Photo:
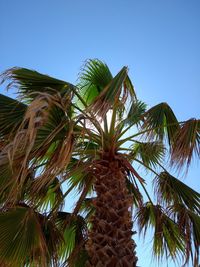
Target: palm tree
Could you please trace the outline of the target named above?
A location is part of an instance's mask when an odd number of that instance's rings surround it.
[[[169,256],[175,261],[192,262],[193,266],[198,266],[200,235],[200,194],[169,173],[164,166],[168,165],[176,169],[188,168],[193,156],[200,156],[200,120],[192,119],[180,123],[167,103],[161,103],[149,109],[137,97],[129,76],[127,67],[123,67],[117,75],[113,77],[107,65],[98,60],[87,60],[81,71],[77,86],[25,68],[13,68],[2,74],[2,82],[6,82],[8,88],[13,87],[18,94],[17,100],[0,94],[0,256],[1,266],[44,266],[105,267],[136,266],[137,262],[134,239],[133,220],[138,226],[139,232],[145,235],[148,228],[153,229],[153,253],[158,260]],[[73,211],[69,213],[64,211],[64,202],[73,190],[78,192],[79,196]],[[155,201],[147,190],[147,183],[153,183],[154,187]],[[144,177],[141,167],[154,175],[153,182],[150,176]]]

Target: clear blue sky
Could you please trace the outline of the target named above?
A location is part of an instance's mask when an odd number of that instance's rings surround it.
[[[162,101],[167,102],[173,109],[177,115],[178,119],[183,120],[193,117],[200,118],[199,100],[200,96],[200,0],[194,0],[98,0],[72,0],[0,0],[0,72],[10,67],[17,66],[30,68],[75,83],[80,67],[87,58],[98,58],[105,61],[115,74],[122,66],[127,65],[130,69],[129,73],[136,88],[139,98],[151,106]],[[143,267],[155,266],[155,263],[150,264],[151,258],[150,251],[150,243],[138,246],[139,265]],[[199,173],[199,164],[195,163],[184,181],[200,192]],[[166,262],[158,266],[167,267]],[[168,265],[173,267],[173,263]]]

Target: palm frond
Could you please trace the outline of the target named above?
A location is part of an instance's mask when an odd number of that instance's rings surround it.
[[[134,206],[138,207],[142,205],[143,201],[143,197],[140,191],[139,192],[139,188],[134,185],[130,180],[131,179],[126,179],[126,184],[128,191],[130,194],[132,198],[133,204]]]
[[[161,206],[157,205],[154,205],[149,202],[147,202],[144,206],[139,208],[135,217],[137,221],[140,234],[142,231],[146,236],[147,228],[151,227],[154,231],[153,242],[153,252],[155,257],[160,260],[165,256],[167,260],[169,254],[175,261],[180,255],[183,259],[185,253],[184,236],[180,230],[178,225],[165,213]]]
[[[26,170],[26,174],[24,178],[24,182],[22,188],[20,184],[19,186],[18,179],[18,175],[20,167],[20,160],[18,160],[14,163],[12,167],[11,166],[9,162],[9,160],[6,154],[1,153],[0,156],[0,205],[1,207],[5,207],[9,206],[10,207],[17,202],[24,200],[25,194],[26,194],[31,180],[33,179],[32,170],[28,169]]]
[[[122,127],[128,126],[127,130],[128,129],[132,126],[138,126],[143,119],[143,116],[146,110],[146,104],[141,101],[137,100],[138,99],[133,99],[127,115],[126,118],[122,119],[118,125],[117,127],[120,131],[124,128]],[[125,131],[126,133],[126,130]]]
[[[39,210],[44,212],[45,211],[60,210],[63,208],[64,202],[63,192],[62,191],[59,179],[56,177],[47,187],[46,185],[40,188],[41,189],[37,191],[37,194],[35,194],[34,185],[35,179],[33,179],[26,191],[26,201],[34,204]]]
[[[0,258],[5,261],[19,264],[23,265],[28,259],[33,262],[42,264],[42,266],[46,266],[48,257],[48,250],[46,242],[42,230],[39,217],[31,208],[23,207],[16,207],[15,209],[3,212],[0,213]]]
[[[65,178],[68,184],[70,191],[73,189],[75,191],[79,194],[83,191],[86,186],[88,189],[88,193],[91,193],[93,190],[93,182],[91,181],[91,177],[92,177],[90,173],[91,161],[89,160],[91,159],[82,161],[81,159],[72,158],[72,160],[69,165],[68,168],[68,170],[66,174],[66,178]]]
[[[90,197],[92,198],[85,198],[82,202],[80,209],[80,213],[83,213],[86,220],[88,220],[90,217],[91,216],[94,214],[95,210],[93,203],[95,199],[95,197]]]
[[[50,76],[42,74],[36,71],[24,68],[20,68],[17,67],[10,69],[5,72],[1,75],[2,82],[7,81],[9,81],[8,88],[13,87],[17,87],[19,91],[20,97],[26,100],[35,99],[33,98],[37,97],[38,93],[49,93],[49,94],[57,92],[66,94],[67,92],[71,93],[71,89],[69,88],[75,87],[72,85],[64,81],[50,77]]]
[[[56,176],[62,175],[65,171],[67,167],[70,162],[72,154],[74,142],[73,133],[73,128],[70,128],[69,130],[64,137],[58,144],[56,148],[50,156],[49,160],[45,166],[44,167],[42,171],[35,181],[34,186],[34,190],[38,190],[42,189],[42,188],[50,185],[54,180]]]
[[[64,242],[62,246],[61,246],[59,250],[60,260],[61,262],[65,261],[66,262],[70,261],[71,263],[76,261],[76,258],[73,258],[70,256],[82,250],[84,246],[85,242],[87,238],[87,227],[86,222],[82,216],[78,215],[74,215],[73,217],[71,213],[63,212],[58,212],[58,214],[56,218],[56,223],[58,228],[63,234],[64,238]],[[74,265],[70,265],[68,266],[72,266]]]
[[[11,133],[14,134],[21,123],[22,123],[24,115],[26,111],[27,107],[26,105],[22,103],[7,96],[0,94],[0,140],[2,137],[6,138],[6,143],[8,142],[8,138]]]
[[[165,171],[156,176],[154,180],[154,190],[157,197],[160,203],[170,205],[170,204],[175,205],[179,203],[184,205],[189,209],[198,213],[200,213],[200,194],[176,178]]]
[[[131,80],[127,74],[127,78],[126,76],[124,83],[125,91],[126,89],[129,93],[131,97],[131,100],[137,100],[137,98],[134,86],[131,81]]]
[[[90,105],[93,101],[102,91],[111,81],[113,77],[107,65],[101,61],[96,59],[91,59],[86,61],[86,62],[81,70],[79,77],[79,82],[77,86],[80,90],[80,94],[87,104]]]
[[[133,101],[131,105],[126,119],[125,118],[125,123],[129,125],[131,124],[132,125],[136,124],[137,125],[139,121],[141,121],[143,118],[143,116],[146,110],[146,104],[144,102],[137,100],[135,101]]]
[[[160,142],[157,141],[153,142],[137,142],[132,146],[133,152],[131,152],[131,155],[133,155],[133,157],[141,159],[144,164],[144,166],[155,167],[164,159],[165,151],[164,145]]]
[[[176,220],[179,227],[184,234],[185,236],[186,250],[186,254],[185,263],[189,262],[190,257],[191,257],[191,261],[193,261],[193,266],[198,266],[199,264],[199,257],[200,237],[200,216],[191,210],[187,209],[183,204],[177,204],[170,207],[170,209],[171,217],[175,220]]]
[[[176,117],[169,105],[166,103],[161,103],[149,109],[145,114],[145,119],[143,127],[148,130],[148,134],[147,135],[151,137],[156,137],[161,140],[163,140],[165,136],[167,137],[169,145],[171,146],[173,144],[175,136],[180,127]]]
[[[33,152],[38,129],[44,125],[48,119],[49,111],[52,104],[57,106],[59,102],[60,109],[61,107],[63,103],[56,98],[60,95],[50,95],[45,93],[45,94],[40,95],[35,99],[32,102],[29,106],[26,111],[22,122],[18,129],[12,142],[6,146],[2,152],[4,155],[6,152],[11,166],[15,165],[16,160],[20,158],[21,166],[16,174],[16,183],[22,186],[27,175],[28,165],[29,167],[29,162],[33,157]],[[63,159],[58,163],[63,165]],[[70,142],[69,141],[68,148],[68,150],[70,146]],[[62,107],[64,109],[66,107]],[[64,149],[63,144],[62,147]]]
[[[110,108],[111,109],[114,104],[114,103],[118,103],[118,105],[126,100],[127,96],[126,94],[127,92],[125,89],[120,102],[120,97],[124,83],[127,77],[127,69],[128,68],[124,67],[122,69],[111,81],[103,90],[94,100],[90,107],[90,108],[94,113],[95,114],[103,118]]]
[[[176,132],[174,145],[173,145],[171,162],[179,167],[183,166],[186,162],[188,168],[190,164],[193,156],[196,154],[197,157],[200,157],[200,120],[192,119],[190,119],[181,125],[181,127],[178,132]]]

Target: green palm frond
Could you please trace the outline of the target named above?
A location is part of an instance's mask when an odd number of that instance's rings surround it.
[[[50,159],[66,135],[69,131],[69,127],[71,119],[67,116],[66,115],[65,111],[57,106],[53,105],[50,109],[48,113],[48,116],[44,125],[41,126],[37,131],[37,136],[36,134],[33,150],[34,157],[38,158],[37,159],[37,162],[42,161],[46,161],[50,160]]]
[[[121,121],[120,122],[117,127],[120,131],[124,128],[122,127],[128,126],[127,129],[128,129],[132,126],[138,126],[141,121],[142,123],[144,112],[145,114],[146,108],[146,104],[141,101],[137,100],[138,99],[134,99],[133,98],[132,103],[129,109],[127,116]],[[126,133],[126,130],[125,131]]]
[[[71,84],[61,80],[53,78],[47,75],[42,74],[36,71],[24,68],[20,68],[16,67],[8,70],[4,73],[1,76],[1,77],[4,83],[5,80],[10,82],[8,86],[9,88],[12,87],[17,87],[19,91],[20,96],[24,99],[29,100],[35,98],[38,94],[39,93],[46,93],[48,92],[49,94],[57,92],[64,93],[71,92],[70,88],[75,87],[71,85]]]
[[[102,91],[111,81],[113,77],[107,65],[101,61],[96,59],[92,59],[94,60],[87,60],[82,69],[79,76],[79,82],[77,86],[79,89],[80,87],[80,93],[83,98],[88,105],[90,105],[93,101]]]
[[[131,81],[131,80],[127,74],[127,78],[126,76],[124,83],[125,91],[126,89],[129,93],[131,97],[131,100],[137,100],[137,98],[134,86]]]
[[[125,123],[129,125],[137,124],[135,125],[137,125],[139,121],[141,121],[143,118],[143,116],[146,110],[146,104],[144,102],[137,100],[135,101],[133,101],[131,105],[126,119],[125,118]]]
[[[193,262],[193,266],[199,266],[199,257],[200,237],[200,216],[191,210],[187,209],[183,204],[177,204],[172,206],[171,206],[169,210],[173,219],[177,221],[179,227],[184,234],[186,238],[185,237],[186,249],[186,256],[185,263],[189,262],[190,257]]]
[[[163,140],[166,135],[168,142],[171,146],[172,145],[174,141],[175,136],[180,127],[176,117],[173,112],[169,105],[166,103],[161,103],[149,109],[145,114],[145,121],[143,127],[148,130],[148,136],[152,137],[156,137],[156,135],[158,139]]]
[[[76,261],[76,258],[72,259],[70,256],[82,250],[85,244],[85,242],[87,238],[87,226],[86,222],[82,216],[78,215],[74,216],[73,217],[71,213],[63,212],[58,212],[56,219],[56,223],[59,230],[63,233],[64,241],[63,245],[60,247],[59,251],[60,261],[63,262],[63,261],[68,262],[69,260],[72,262]],[[72,266],[74,265],[69,265]]]
[[[6,136],[6,138],[5,142],[7,143],[9,134],[14,134],[19,126],[22,122],[24,115],[26,111],[27,107],[26,105],[22,103],[7,96],[0,94],[0,139]]]
[[[72,190],[72,189],[76,191],[79,194],[83,191],[86,186],[88,189],[88,193],[92,193],[93,189],[93,182],[91,179],[92,176],[91,175],[89,172],[89,170],[91,166],[91,161],[89,160],[88,159],[83,161],[75,158],[72,158],[72,160],[69,165],[68,171],[66,174],[68,186],[70,190],[68,192]]]
[[[133,155],[133,157],[141,159],[141,160],[144,165],[145,166],[154,167],[154,168],[164,159],[165,151],[164,145],[160,142],[157,141],[153,142],[137,142],[133,145],[132,150],[133,148],[133,152],[131,152],[131,155]]]
[[[139,192],[139,188],[132,183],[130,179],[126,179],[126,184],[128,191],[130,194],[132,198],[133,204],[134,206],[138,207],[142,205],[143,201],[143,197],[140,191]]]
[[[193,156],[196,154],[197,157],[200,157],[200,120],[192,119],[190,119],[181,125],[181,127],[178,132],[176,132],[175,140],[172,151],[172,164],[176,164],[180,167],[186,163],[188,167],[189,166],[191,162]]]
[[[111,73],[107,65],[103,62],[97,59],[88,59],[82,68],[81,72],[79,77],[80,81],[84,81],[89,83],[95,85],[99,91],[98,92],[102,91],[106,86],[112,79],[113,78]]]
[[[47,218],[40,214],[35,212],[30,208],[24,204],[11,210],[0,213],[0,253],[1,259],[7,263],[12,263],[12,266],[18,267],[22,266],[57,266],[58,261],[61,263],[67,260],[68,261],[72,262],[70,255],[78,252],[79,251],[84,254],[84,247],[87,236],[87,228],[85,220],[80,216],[72,217],[70,213],[62,212],[58,212],[57,217]],[[79,257],[83,260],[83,255]],[[68,266],[74,266],[73,264]],[[78,245],[82,244],[81,247]]]
[[[160,203],[165,203],[168,205],[172,204],[175,205],[179,203],[184,205],[189,209],[196,212],[200,213],[200,194],[176,178],[165,171],[165,172],[160,173],[154,180],[154,188],[155,194],[157,197]]]
[[[17,207],[11,210],[0,213],[0,258],[8,262],[16,263],[22,265],[28,261],[43,264],[41,265],[46,266],[48,257],[48,250],[44,235],[41,228],[40,219],[37,215],[32,208],[24,207]]]
[[[90,217],[91,216],[94,214],[95,210],[93,203],[93,202],[95,199],[95,197],[90,197],[92,198],[85,198],[84,201],[83,200],[80,208],[80,213],[83,213],[86,220],[88,220]]]
[[[185,241],[184,236],[180,230],[178,225],[166,214],[162,207],[158,205],[154,205],[149,202],[147,202],[144,206],[139,208],[135,217],[137,221],[140,233],[143,232],[145,236],[148,227],[152,228],[154,232],[153,241],[153,252],[155,257],[161,259],[165,256],[167,260],[169,254],[174,261],[179,256],[184,256],[185,250]]]
[[[109,109],[113,108],[114,104],[118,106],[118,107],[123,106],[123,104],[127,99],[128,95],[132,96],[130,97],[136,97],[134,96],[132,91],[130,91],[128,87],[124,86],[124,84],[126,80],[128,75],[127,72],[127,67],[123,67],[120,72],[116,75],[97,97],[94,100],[90,107],[90,108],[94,113],[95,114],[101,117],[104,117],[106,113],[107,113]]]

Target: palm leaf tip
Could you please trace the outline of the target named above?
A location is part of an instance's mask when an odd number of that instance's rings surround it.
[[[176,165],[179,167],[183,166],[183,165],[187,164],[188,168],[190,164],[192,159],[195,154],[199,157],[200,157],[200,120],[195,119],[191,119],[182,124],[179,130],[176,134],[175,136],[175,140],[172,151],[171,161],[172,165]]]
[[[157,196],[159,202],[164,204],[171,205],[171,204],[175,205],[179,203],[184,205],[191,210],[200,213],[200,194],[176,178],[165,171],[165,172],[160,173],[154,180],[154,187],[155,193]]]
[[[154,205],[148,202],[137,210],[136,219],[137,220],[140,234],[143,230],[144,235],[146,235],[147,229],[150,225],[154,230],[153,243],[153,248],[154,256],[160,261],[164,256],[168,259],[168,253],[174,260],[180,255],[185,255],[184,236],[180,230],[178,226],[165,212],[163,208],[159,205]]]
[[[80,86],[80,88],[82,84],[85,85],[85,81],[86,82],[91,85],[95,85],[98,92],[102,91],[102,90],[112,79],[113,78],[111,73],[107,65],[103,62],[97,59],[91,59],[87,60],[81,70],[80,75],[79,73]]]
[[[71,92],[72,86],[74,90],[74,86],[71,84],[66,82],[38,72],[33,70],[28,69],[24,68],[16,67],[15,68],[9,69],[1,75],[1,81],[3,82],[8,81],[7,89],[8,89],[12,87],[16,87],[18,90],[20,97],[21,98],[29,101],[35,98],[38,94],[39,93],[43,93],[47,92],[54,95],[55,91],[61,93],[69,91]]]
[[[34,256],[34,252],[38,251],[41,258],[43,258],[41,263],[45,261],[46,263],[47,250],[46,243],[39,223],[39,219],[32,209],[23,207],[17,207],[16,209],[1,213],[0,216],[0,241],[1,245],[0,250],[0,257],[6,261],[14,263],[21,264],[25,263],[27,258],[31,259],[31,256],[34,263],[38,262],[37,253]],[[15,221],[15,224],[12,222]]]
[[[193,265],[194,266],[198,266],[199,260],[200,235],[200,219],[199,215],[194,212],[195,211],[190,210],[182,204],[177,204],[175,205],[170,207],[169,211],[172,218],[177,221],[177,223],[182,233],[184,233],[185,239],[184,239],[186,251],[185,256],[185,264],[189,262],[190,258]]]
[[[172,145],[174,141],[175,135],[179,128],[179,124],[177,119],[174,113],[170,107],[167,103],[161,103],[149,109],[145,114],[145,119],[143,127],[149,130],[148,132],[148,136],[151,137],[155,138],[155,135],[158,139],[163,140],[165,136],[166,137],[167,137],[169,145],[171,146]]]
[[[81,70],[81,71],[79,75],[79,81],[77,86],[79,89],[79,93],[82,98],[88,106],[94,101],[94,100],[110,82],[113,78],[111,73],[107,65],[103,62],[97,59],[90,59],[85,62],[85,63]],[[81,106],[81,101],[80,104]]]

